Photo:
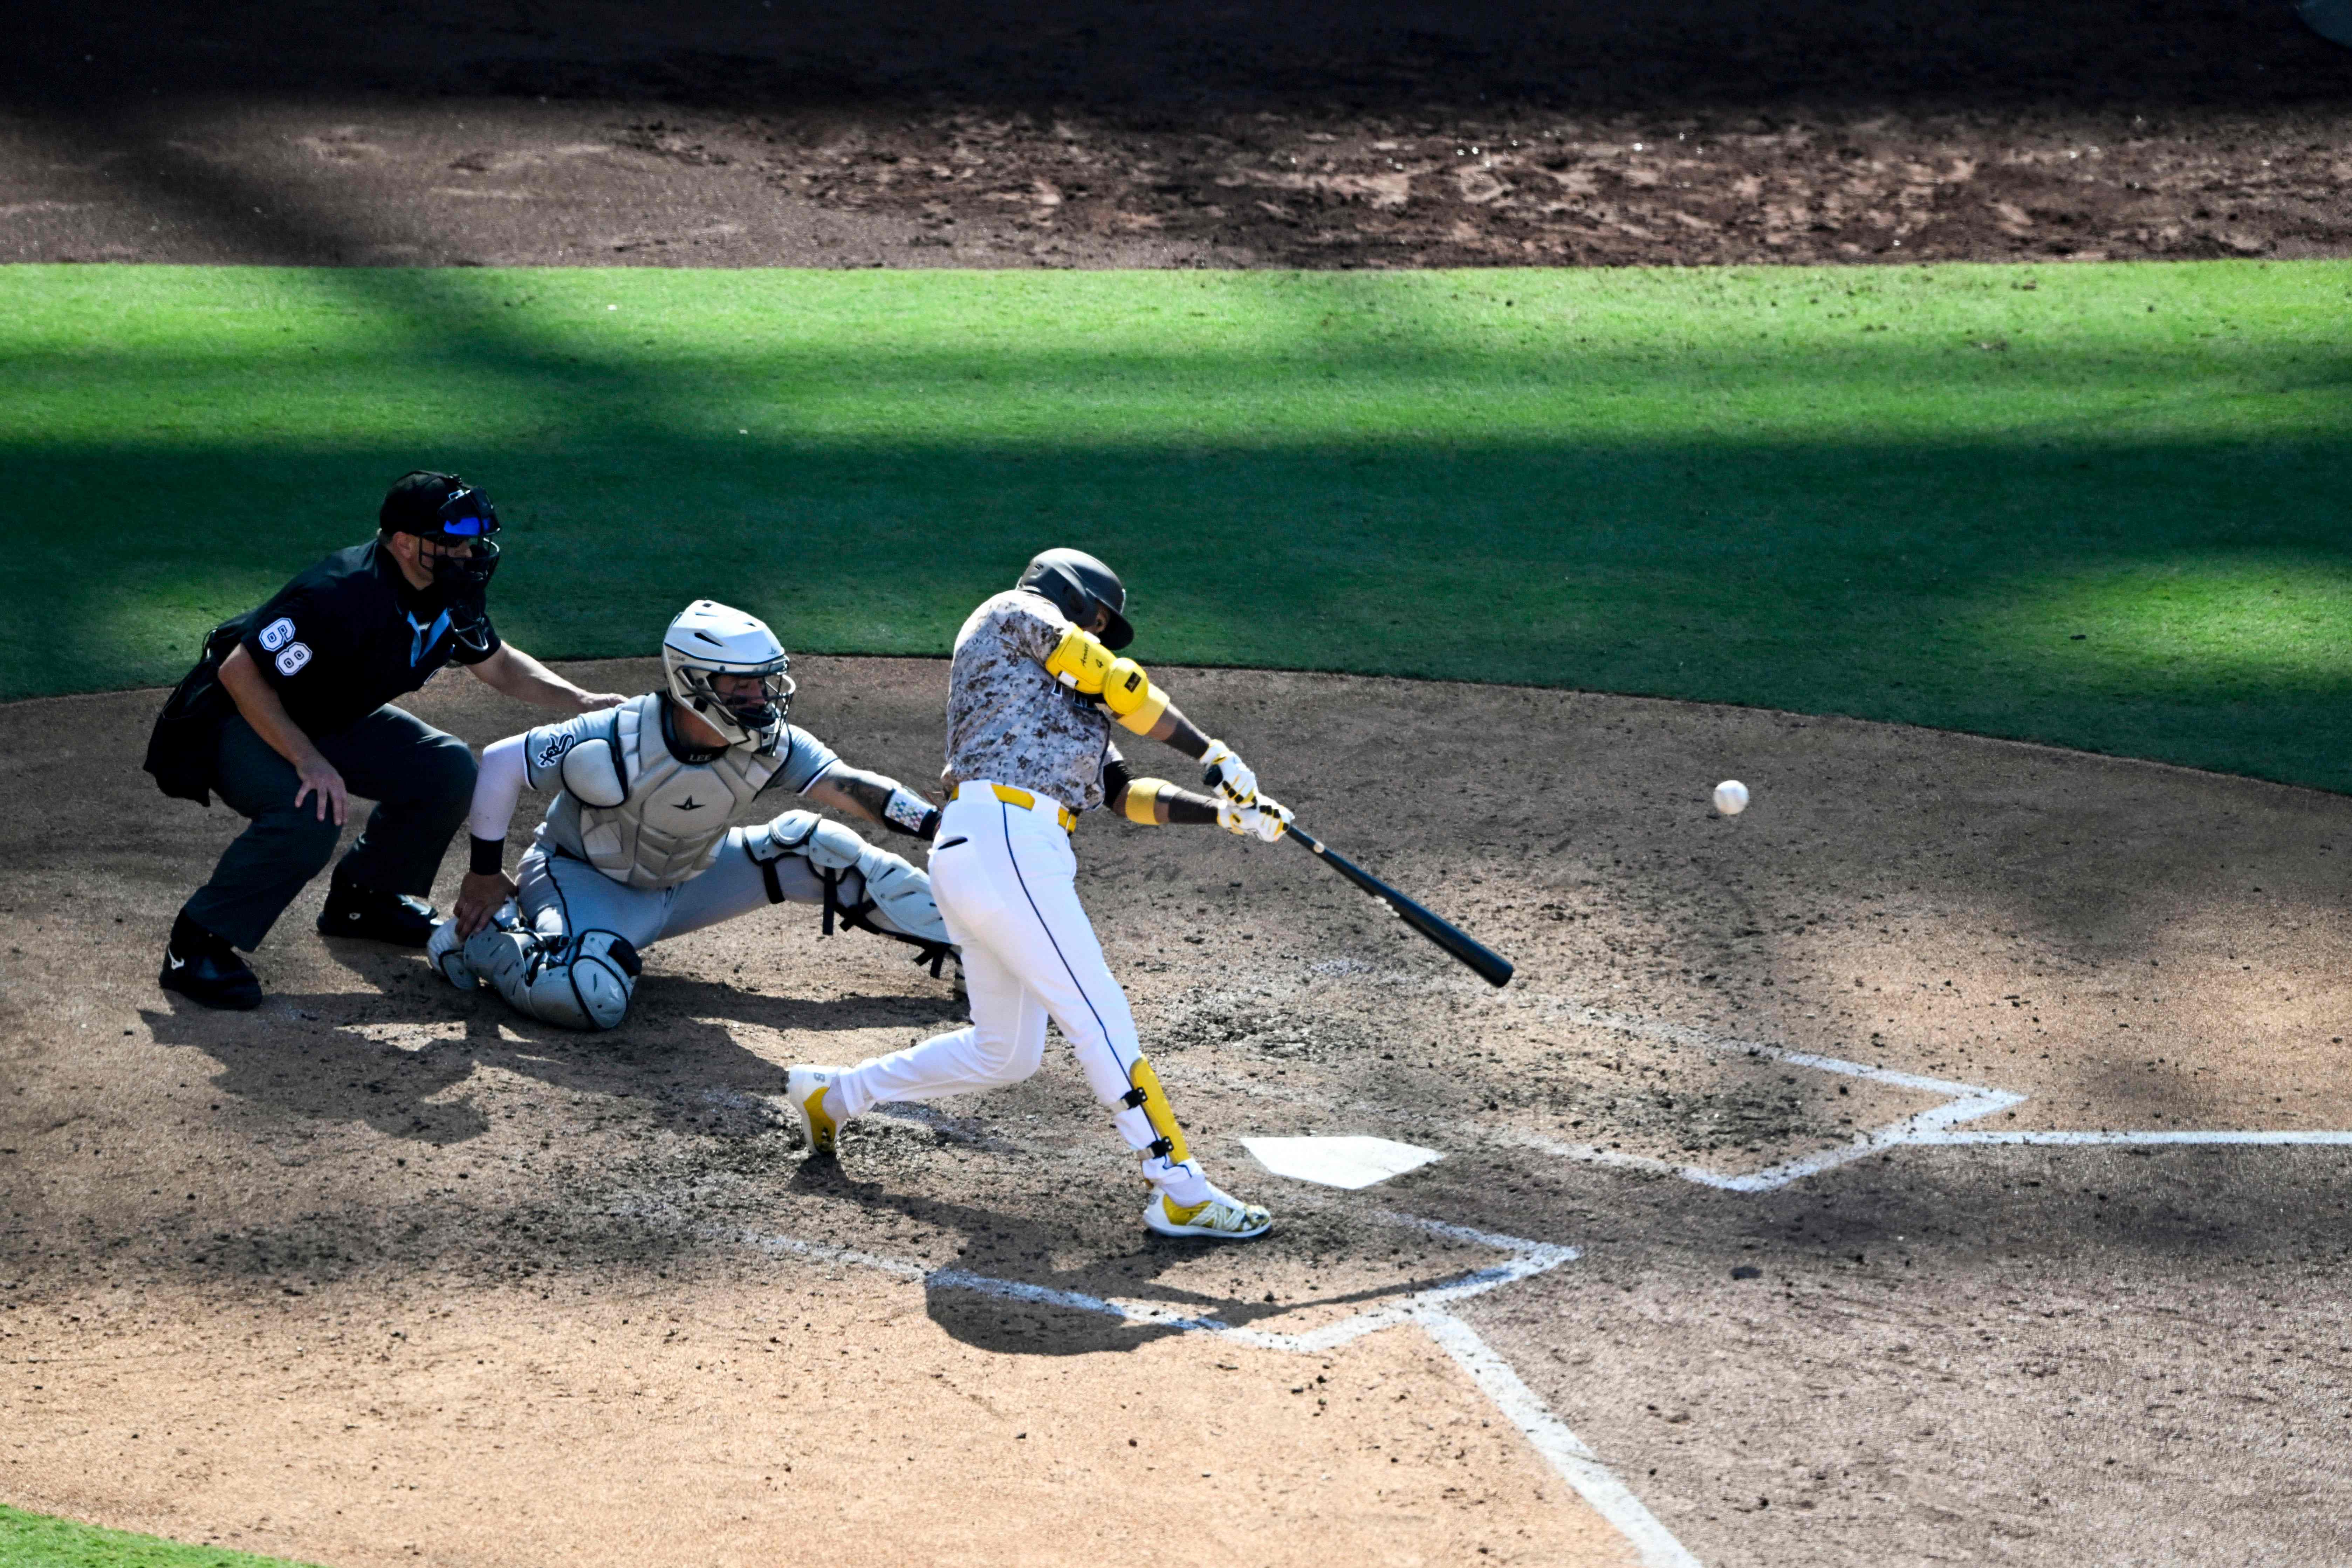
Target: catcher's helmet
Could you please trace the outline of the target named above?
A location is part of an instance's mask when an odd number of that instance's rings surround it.
[[[1115,650],[1126,647],[1132,640],[1133,629],[1122,614],[1127,595],[1118,576],[1098,559],[1076,549],[1055,547],[1038,553],[1024,569],[1015,586],[1040,593],[1073,621],[1082,626],[1091,620],[1097,606],[1108,614],[1108,623],[1100,637],[1104,646]]]
[[[794,685],[788,674],[789,656],[766,623],[746,613],[709,600],[697,600],[673,619],[663,639],[663,658],[670,696],[725,735],[731,745],[749,743],[764,752],[773,747],[780,738]],[[757,691],[721,695],[712,685],[713,676],[754,676],[760,682]]]

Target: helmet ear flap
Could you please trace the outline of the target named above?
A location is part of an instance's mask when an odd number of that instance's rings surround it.
[[[1091,618],[1095,605],[1091,595],[1086,593],[1073,576],[1058,569],[1049,568],[1033,574],[1028,585],[1045,597],[1075,624],[1083,625]]]

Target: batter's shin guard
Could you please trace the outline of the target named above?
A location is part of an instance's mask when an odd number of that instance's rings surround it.
[[[1197,1202],[1207,1184],[1202,1167],[1191,1156],[1183,1131],[1149,1061],[1139,1057],[1129,1068],[1130,1085],[1113,1118],[1115,1126],[1140,1156],[1142,1175],[1153,1187],[1169,1194],[1181,1205]]]

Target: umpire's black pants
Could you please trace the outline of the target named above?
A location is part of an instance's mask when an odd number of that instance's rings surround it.
[[[311,737],[320,752],[341,773],[350,795],[377,801],[362,834],[342,862],[341,872],[358,887],[426,897],[455,830],[467,815],[476,774],[475,760],[465,743],[394,707],[383,706],[340,732]],[[341,833],[331,813],[320,819],[315,794],[297,807],[298,773],[240,717],[231,714],[218,737],[214,784],[227,805],[251,820],[247,829],[226,848],[209,881],[188,900],[184,910],[195,923],[242,950],[256,949],[283,910],[331,858]]]

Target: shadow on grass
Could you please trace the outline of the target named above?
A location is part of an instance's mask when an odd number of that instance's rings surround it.
[[[608,454],[452,449],[321,455],[207,452],[51,453],[22,464],[16,493],[62,515],[121,518],[164,496],[175,515],[100,540],[52,538],[28,551],[46,564],[0,590],[0,664],[10,697],[171,680],[212,621],[256,601],[317,552],[365,535],[367,500],[408,461],[451,463],[491,487],[515,521],[495,606],[507,634],[541,656],[593,657],[649,648],[677,605],[704,595],[746,604],[804,651],[941,654],[966,610],[1046,542],[1076,542],[1116,562],[1131,584],[1146,655],[1156,662],[1301,668],[1580,688],[1852,714],[2082,746],[2342,789],[2352,787],[2344,729],[2352,686],[2352,557],[2337,501],[2344,456],[2336,447],[2188,444],[2141,449],[1387,449],[1357,453],[748,449],[640,437]]]
[[[207,626],[256,602],[321,552],[365,536],[384,483],[419,463],[461,468],[499,498],[513,531],[494,607],[503,630],[543,657],[641,653],[681,602],[708,595],[746,604],[808,651],[942,654],[967,609],[1050,542],[1095,548],[1129,577],[1149,659],[1533,683],[1797,709],[1966,729],[2351,789],[2351,610],[2352,348],[2341,306],[2352,267],[2315,265],[1621,273],[1123,275],[29,268],[8,276],[0,460],[21,531],[0,600],[0,697],[171,681]],[[139,173],[193,223],[278,225],[291,244],[320,222],[183,149],[159,145]]]

